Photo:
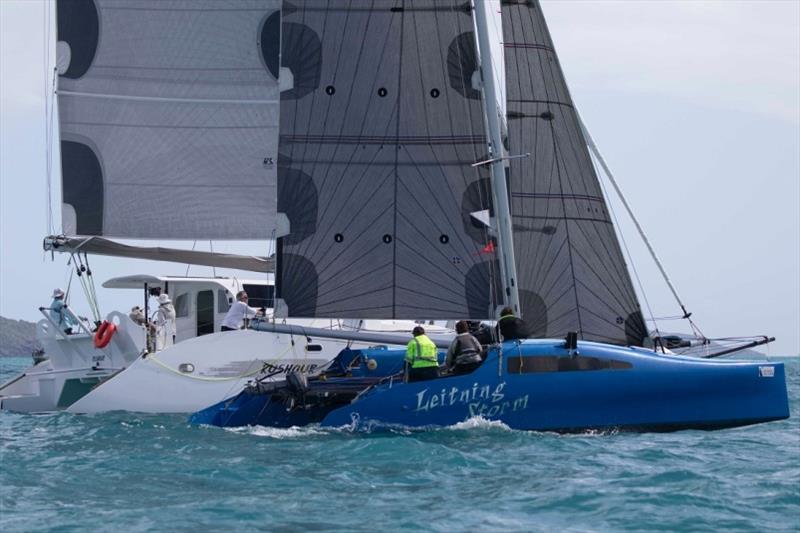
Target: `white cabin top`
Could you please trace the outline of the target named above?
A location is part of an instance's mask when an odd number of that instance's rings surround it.
[[[274,278],[270,275],[260,279],[251,279],[220,277],[155,276],[146,274],[140,274],[112,278],[103,283],[103,287],[115,289],[137,289],[143,291],[144,308],[149,317],[159,307],[153,298],[158,292],[168,294],[173,303],[176,313],[176,342],[199,336],[220,331],[221,324],[230,306],[234,302],[236,293],[242,290],[247,291],[249,298],[248,306],[259,308],[272,309],[274,302]]]

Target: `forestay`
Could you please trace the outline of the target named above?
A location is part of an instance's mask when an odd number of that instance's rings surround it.
[[[523,315],[537,337],[560,337],[570,331],[578,331],[581,338],[613,343],[641,345],[647,332],[600,185],[583,137],[572,101],[538,2],[530,1],[502,0],[502,18],[506,73],[508,145],[511,154],[530,153],[530,158],[510,160],[510,190],[517,271]]]
[[[159,239],[269,239],[275,226],[279,91],[276,75],[266,65],[277,62],[277,46],[265,46],[279,35],[264,27],[270,15],[279,12],[280,0],[58,0],[58,29],[59,107],[63,185],[63,232],[69,234]]]
[[[486,318],[492,316],[489,274],[495,262],[492,252],[483,252],[489,241],[484,229],[473,224],[470,213],[488,208],[487,170],[469,166],[485,158],[486,141],[479,85],[471,5],[463,0],[386,0],[284,1],[282,32],[282,75],[291,80],[291,89],[282,93],[279,169],[279,211],[287,213],[292,230],[279,247],[277,284],[290,316],[396,318]]]

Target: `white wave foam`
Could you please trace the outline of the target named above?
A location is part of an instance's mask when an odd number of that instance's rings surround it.
[[[303,427],[293,426],[289,428],[278,428],[262,426],[245,426],[247,427],[223,428],[226,431],[276,439],[297,438],[320,435],[326,433],[317,427]]]
[[[447,427],[444,429],[453,430],[464,430],[485,429],[509,431],[512,431],[510,427],[501,421],[497,420],[490,420],[480,416],[476,416]]]

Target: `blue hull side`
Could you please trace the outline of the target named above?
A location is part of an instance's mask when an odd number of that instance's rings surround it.
[[[592,343],[579,343],[579,357],[571,357],[560,341],[527,341],[505,344],[502,358],[493,350],[483,365],[471,374],[423,382],[383,384],[365,394],[352,404],[334,410],[321,421],[323,426],[352,426],[363,428],[387,426],[426,427],[451,425],[475,416],[501,421],[514,429],[570,432],[595,429],[666,431],[681,429],[713,429],[739,426],[786,418],[789,414],[783,364],[701,360],[676,356],[664,356],[642,350]]]
[[[320,422],[330,410],[309,410],[301,409],[289,410],[283,402],[273,400],[270,395],[255,395],[243,392],[238,395],[197,412],[190,416],[189,420],[190,424],[205,425],[211,425],[221,427],[236,427],[257,425],[286,428],[296,426],[303,426]]]
[[[290,409],[285,398],[274,395],[254,392],[246,389],[235,396],[208,407],[191,415],[189,419],[190,424],[209,425],[224,427],[237,427],[251,425],[258,425],[274,427],[284,427],[301,426],[319,422],[332,410],[350,400],[346,399],[338,403],[309,406],[302,409]],[[391,376],[403,370],[404,349],[369,348],[357,350],[345,349],[339,353],[328,369],[332,375],[344,374],[350,377],[326,379],[325,383],[336,383],[349,384],[357,391],[367,388],[371,384],[370,380]],[[439,359],[444,361],[444,355],[440,352]]]

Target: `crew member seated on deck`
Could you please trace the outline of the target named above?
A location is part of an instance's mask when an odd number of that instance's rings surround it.
[[[424,380],[435,379],[439,377],[438,365],[438,351],[436,346],[425,334],[424,328],[420,326],[416,326],[412,331],[414,338],[408,343],[405,357],[405,361],[407,365],[407,382],[422,381]]]
[[[497,323],[496,331],[501,341],[505,341],[519,339],[524,339],[530,337],[529,329],[526,323],[521,319],[515,316],[513,311],[510,307],[506,307],[501,310],[501,315]]]
[[[239,291],[236,296],[237,301],[232,304],[222,322],[221,331],[231,331],[241,329],[244,324],[245,318],[251,318],[262,314],[260,310],[251,307],[247,305],[248,299],[248,294],[244,291]]]
[[[449,372],[455,375],[470,373],[480,366],[482,362],[481,352],[482,348],[479,342],[469,331],[469,324],[465,321],[460,321],[456,323],[457,336],[450,345],[445,358],[446,368]]]
[[[72,328],[77,325],[66,310],[67,305],[64,301],[65,294],[63,290],[58,288],[53,291],[52,296],[53,300],[50,306],[49,313],[51,320],[63,331],[68,334],[72,334],[73,330]]]

